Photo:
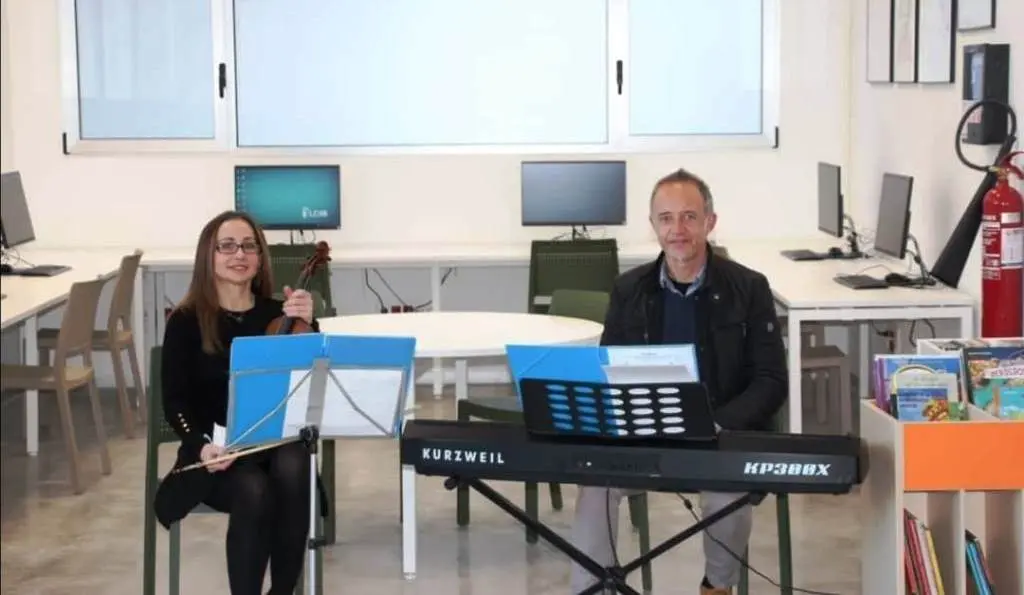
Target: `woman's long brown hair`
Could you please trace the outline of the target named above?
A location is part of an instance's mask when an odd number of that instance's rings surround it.
[[[213,354],[223,351],[224,345],[220,339],[218,322],[220,306],[216,288],[213,261],[215,256],[218,230],[226,221],[243,220],[253,229],[255,238],[260,248],[260,259],[258,271],[252,281],[252,292],[259,297],[270,298],[273,294],[273,281],[269,250],[263,231],[248,214],[236,211],[225,211],[213,218],[205,225],[200,233],[195,254],[192,278],[187,293],[178,305],[177,309],[193,311],[197,319],[201,335],[203,352]]]

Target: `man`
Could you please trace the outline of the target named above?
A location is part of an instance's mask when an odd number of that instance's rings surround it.
[[[709,186],[698,177],[681,169],[656,182],[650,202],[650,220],[663,252],[655,261],[630,270],[615,280],[601,340],[602,345],[695,344],[701,380],[707,387],[718,427],[730,430],[766,430],[787,397],[788,385],[785,350],[769,284],[763,275],[713,253],[707,239],[717,220]],[[703,536],[705,571],[700,588],[700,595],[732,595],[743,565],[735,558],[744,554],[752,528],[752,511],[749,505],[711,526]],[[629,493],[624,490],[580,486],[572,537],[575,545],[604,566],[614,565],[619,503]],[[700,508],[704,517],[733,502],[741,494],[701,493]],[[574,594],[593,584],[596,579],[582,567],[573,564],[572,586]]]

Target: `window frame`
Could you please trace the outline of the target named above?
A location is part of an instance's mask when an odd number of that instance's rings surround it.
[[[168,153],[223,153],[231,150],[231,145],[224,106],[227,95],[222,99],[218,93],[219,64],[232,54],[224,44],[225,40],[220,33],[224,28],[224,3],[219,1],[210,2],[212,46],[211,65],[211,97],[214,114],[214,137],[209,139],[81,139],[81,109],[79,93],[79,65],[76,10],[77,0],[59,0],[59,54],[61,62],[61,79],[63,130],[63,150],[65,154],[101,154]]]
[[[210,0],[213,52],[211,57],[212,99],[215,115],[215,137],[207,140],[179,139],[81,139],[75,0],[59,0],[59,15],[62,103],[65,154],[194,154],[211,153],[242,158],[401,155],[621,155],[745,149],[777,149],[780,87],[780,66],[781,0],[762,0],[762,133],[755,134],[634,136],[629,134],[629,0],[608,0],[607,71],[608,141],[603,144],[363,146],[295,147],[238,147],[237,139],[234,15],[234,0]],[[219,91],[219,68],[222,63],[227,74],[222,98]],[[617,63],[623,61],[622,94],[618,92]]]

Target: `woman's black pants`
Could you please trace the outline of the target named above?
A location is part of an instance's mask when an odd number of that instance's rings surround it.
[[[229,515],[226,543],[227,567],[231,595],[262,595],[262,587],[268,564],[270,568],[271,588],[268,595],[292,595],[302,570],[307,544],[310,493],[309,458],[303,442],[294,442],[236,459],[228,469],[215,473],[215,484],[205,504]]]

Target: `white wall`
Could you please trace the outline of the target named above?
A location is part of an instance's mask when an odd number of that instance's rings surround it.
[[[7,17],[7,0],[0,0],[0,171],[8,171],[14,168],[13,151],[13,134],[11,116],[11,90],[9,72],[10,55],[9,44],[9,31]]]
[[[900,84],[866,84],[865,48],[866,28],[866,0],[857,0],[854,15],[852,101],[853,112],[850,162],[852,173],[847,186],[854,203],[854,216],[860,226],[874,227],[882,174],[887,171],[914,176],[911,231],[920,242],[927,266],[934,262],[984,175],[962,165],[954,153],[954,132],[965,108],[962,99],[962,46],[978,43],[1010,43],[1011,83],[1010,100],[1024,126],[1024,0],[1005,0],[997,3],[997,29],[957,34],[956,79],[954,84],[936,85]],[[962,289],[980,298],[980,253],[977,242],[960,283]],[[964,144],[965,155],[974,163],[991,164],[998,147],[980,147]]]
[[[11,62],[14,143],[40,242],[48,244],[191,245],[205,219],[233,204],[232,166],[239,160],[227,155],[189,156],[62,156],[56,1],[8,0],[12,26],[8,42],[16,59]],[[629,226],[614,231],[619,238],[647,238],[646,198],[655,179],[683,165],[706,177],[717,195],[722,215],[720,237],[761,235],[782,236],[813,229],[815,197],[814,162],[820,159],[843,161],[847,131],[848,9],[840,3],[811,0],[788,0],[782,3],[781,149],[638,156],[629,158]],[[553,235],[552,230],[524,230],[519,224],[518,156],[482,156],[374,157],[343,159],[343,230],[323,235],[334,247],[354,243],[481,241],[506,242]],[[99,215],[101,207],[116,217]]]

